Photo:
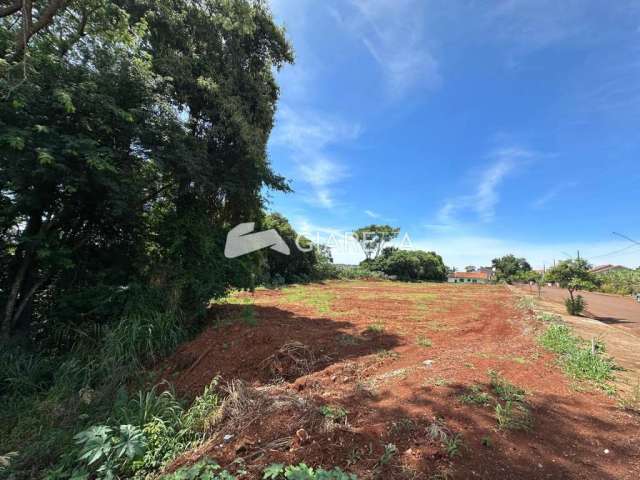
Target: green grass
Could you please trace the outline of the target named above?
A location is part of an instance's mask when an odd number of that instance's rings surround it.
[[[385,328],[385,327],[384,323],[378,321],[370,324],[367,326],[366,331],[372,333],[380,333],[384,332]]]
[[[491,398],[489,394],[482,391],[482,387],[478,385],[472,385],[466,392],[459,397],[460,401],[466,404],[472,404],[484,406],[488,406],[491,402]]]
[[[420,336],[419,336],[416,341],[417,345],[422,347],[427,348],[432,346],[432,340],[426,337]]]
[[[565,373],[575,380],[583,380],[593,382],[605,390],[610,390],[611,386],[607,384],[615,378],[613,372],[617,368],[613,360],[605,356],[605,347],[601,342],[595,341],[593,351],[591,344],[574,335],[570,327],[560,324],[551,324],[539,338],[540,344],[547,349],[559,355],[558,360]]]
[[[303,304],[314,308],[318,314],[326,315],[332,313],[331,306],[332,303],[335,298],[335,292],[302,286],[297,286],[284,289],[283,294],[288,302]]]
[[[532,418],[528,408],[525,404],[515,401],[507,401],[503,404],[496,404],[495,409],[495,415],[498,425],[501,430],[529,430],[532,425]]]
[[[523,389],[508,382],[500,373],[493,370],[489,370],[488,375],[490,379],[490,384],[493,391],[500,400],[507,402],[511,401],[524,402],[526,393]]]

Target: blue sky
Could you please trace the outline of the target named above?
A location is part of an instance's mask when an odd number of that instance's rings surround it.
[[[536,268],[579,252],[595,264],[612,263],[640,266],[640,246],[611,254],[633,244],[611,234],[616,231],[640,241],[640,2],[571,0],[449,1],[409,0],[272,0],[272,9],[278,22],[284,25],[296,55],[296,63],[278,73],[282,94],[269,148],[273,168],[291,180],[295,194],[270,194],[270,209],[285,214],[297,229],[323,241],[370,223],[387,223],[400,227],[414,248],[438,251],[449,266],[486,265],[496,256],[511,253],[527,257]],[[333,249],[336,262],[354,263],[362,259],[357,249]]]

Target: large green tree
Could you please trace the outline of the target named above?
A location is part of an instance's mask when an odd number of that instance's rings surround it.
[[[496,258],[492,260],[492,266],[494,267],[496,274],[496,279],[499,281],[504,281],[509,283],[518,278],[524,273],[530,271],[531,267],[525,258],[518,258],[511,254],[509,254],[502,257]]]
[[[387,243],[394,239],[398,236],[400,229],[386,225],[382,225],[372,224],[358,229],[353,232],[353,235],[360,245],[365,255],[367,261],[375,260]]]
[[[89,318],[135,281],[167,292],[161,297],[178,309],[200,312],[210,297],[222,294],[229,285],[244,281],[254,267],[249,261],[229,261],[221,255],[225,231],[238,222],[254,219],[260,214],[265,188],[288,190],[286,182],[271,170],[266,151],[279,92],[272,72],[294,58],[282,30],[275,25],[265,2],[246,0],[105,0],[30,2],[9,2],[0,11],[0,94],[0,202],[2,335],[6,336],[40,318],[57,318],[55,312],[65,305],[65,317]]]

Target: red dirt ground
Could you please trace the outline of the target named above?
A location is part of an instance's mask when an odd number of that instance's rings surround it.
[[[331,282],[279,291],[262,290],[241,296],[254,306],[228,305],[212,309],[212,319],[238,319],[232,323],[211,328],[180,349],[169,361],[162,375],[175,383],[179,392],[193,398],[218,375],[223,383],[240,378],[255,387],[274,405],[269,414],[256,413],[254,421],[241,431],[221,431],[204,446],[178,460],[174,467],[209,455],[231,470],[240,465],[250,473],[241,478],[260,478],[259,471],[274,462],[291,464],[301,462],[327,468],[338,466],[362,478],[401,479],[455,478],[502,479],[635,479],[640,478],[640,417],[617,408],[615,401],[598,391],[574,388],[555,364],[555,358],[535,344],[539,324],[515,306],[516,298],[506,287],[485,285],[409,284],[390,282]],[[488,369],[498,370],[508,381],[525,389],[534,424],[529,431],[498,430],[493,406],[463,404],[459,396],[475,383],[490,393]],[[294,340],[310,347],[318,360],[307,375],[284,374],[284,379],[275,380],[265,361],[281,347]],[[450,458],[440,443],[429,438],[426,428],[438,417],[450,431],[461,434],[464,446],[457,457]],[[327,428],[317,410],[324,405],[340,406],[348,412],[346,423]],[[385,444],[393,443],[399,451],[387,465],[379,465]],[[247,308],[252,308],[257,325],[241,321]],[[234,434],[232,441],[221,445],[221,434]],[[418,345],[418,338],[431,340],[431,347]],[[298,403],[282,402],[283,398],[296,398]],[[303,426],[302,441],[295,434]]]

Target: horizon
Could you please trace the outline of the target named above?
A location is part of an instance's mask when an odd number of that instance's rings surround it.
[[[447,265],[490,265],[493,258],[511,253],[528,259],[534,269],[579,254],[594,264],[620,264],[635,269],[640,263],[640,246],[613,234],[618,232],[637,242],[640,238],[633,198],[640,190],[640,173],[636,167],[640,144],[635,126],[640,116],[640,5],[628,2],[605,5],[592,1],[561,5],[545,1],[500,2],[486,8],[470,4],[405,1],[316,2],[279,0],[271,2],[274,16],[285,27],[297,59],[278,73],[281,95],[268,151],[275,170],[289,179],[295,194],[269,193],[270,210],[283,213],[299,232],[306,234],[346,232],[373,223],[393,224],[411,237],[414,248],[440,253]],[[336,263],[356,264],[364,257],[356,252],[333,252]]]

